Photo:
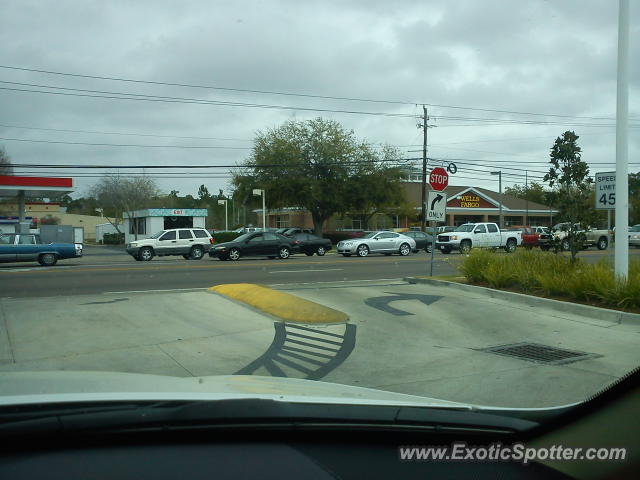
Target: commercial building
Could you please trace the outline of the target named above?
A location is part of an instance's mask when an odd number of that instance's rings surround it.
[[[196,228],[205,228],[205,223],[208,213],[208,209],[181,209],[159,208],[139,210],[132,212],[131,218],[125,214],[124,222],[125,242],[128,243],[137,239],[147,238],[156,233],[165,229],[198,227]]]
[[[546,205],[525,200],[484,188],[472,186],[449,186],[443,191],[447,196],[447,212],[446,225],[455,226],[471,222],[491,222],[500,223],[500,211],[502,211],[503,226],[524,225],[551,226],[558,211]],[[421,201],[421,183],[417,181],[408,181],[403,184],[405,198],[412,207],[412,211],[402,213],[390,211],[374,215],[369,222],[369,229],[409,228],[420,225]],[[267,227],[280,228],[296,226],[313,227],[312,215],[304,209],[292,207],[273,209],[267,211]],[[325,226],[324,231],[341,230],[360,230],[366,228],[361,215],[356,213],[331,217]],[[262,219],[261,210],[257,210],[258,226],[262,227]],[[431,190],[428,184],[427,192]]]

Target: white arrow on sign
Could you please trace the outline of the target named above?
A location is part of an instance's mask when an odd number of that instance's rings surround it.
[[[430,221],[441,222],[445,222],[447,197],[445,193],[437,191],[429,191],[428,194],[428,198],[426,207],[427,213],[426,221]]]

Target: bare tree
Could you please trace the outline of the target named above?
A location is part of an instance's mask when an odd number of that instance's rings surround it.
[[[138,230],[138,224],[133,218],[134,211],[145,207],[148,202],[154,197],[158,195],[158,187],[152,178],[144,176],[124,177],[117,175],[106,175],[94,186],[93,195],[103,207],[107,207],[113,209],[115,213],[115,217],[113,223],[108,217],[104,217],[117,229],[118,233],[122,233],[118,227],[118,220],[122,220],[126,216],[131,222],[133,233],[137,240]]]
[[[3,147],[0,147],[0,175],[13,175],[13,168],[11,163],[10,158],[6,151]]]

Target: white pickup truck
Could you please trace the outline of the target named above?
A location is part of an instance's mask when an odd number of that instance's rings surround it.
[[[454,250],[458,250],[462,253],[468,253],[473,247],[488,248],[503,248],[506,252],[510,253],[514,252],[517,246],[522,244],[522,237],[521,232],[513,231],[500,231],[497,224],[493,223],[468,223],[460,226],[454,231],[437,235],[436,247],[444,254],[448,254]]]

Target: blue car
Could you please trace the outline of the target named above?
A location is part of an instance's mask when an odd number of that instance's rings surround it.
[[[55,243],[45,244],[41,243],[40,236],[36,234],[0,234],[0,263],[21,262],[30,262],[37,261],[44,266],[52,266],[56,264],[59,259],[75,258],[82,257],[83,244],[65,243]]]

